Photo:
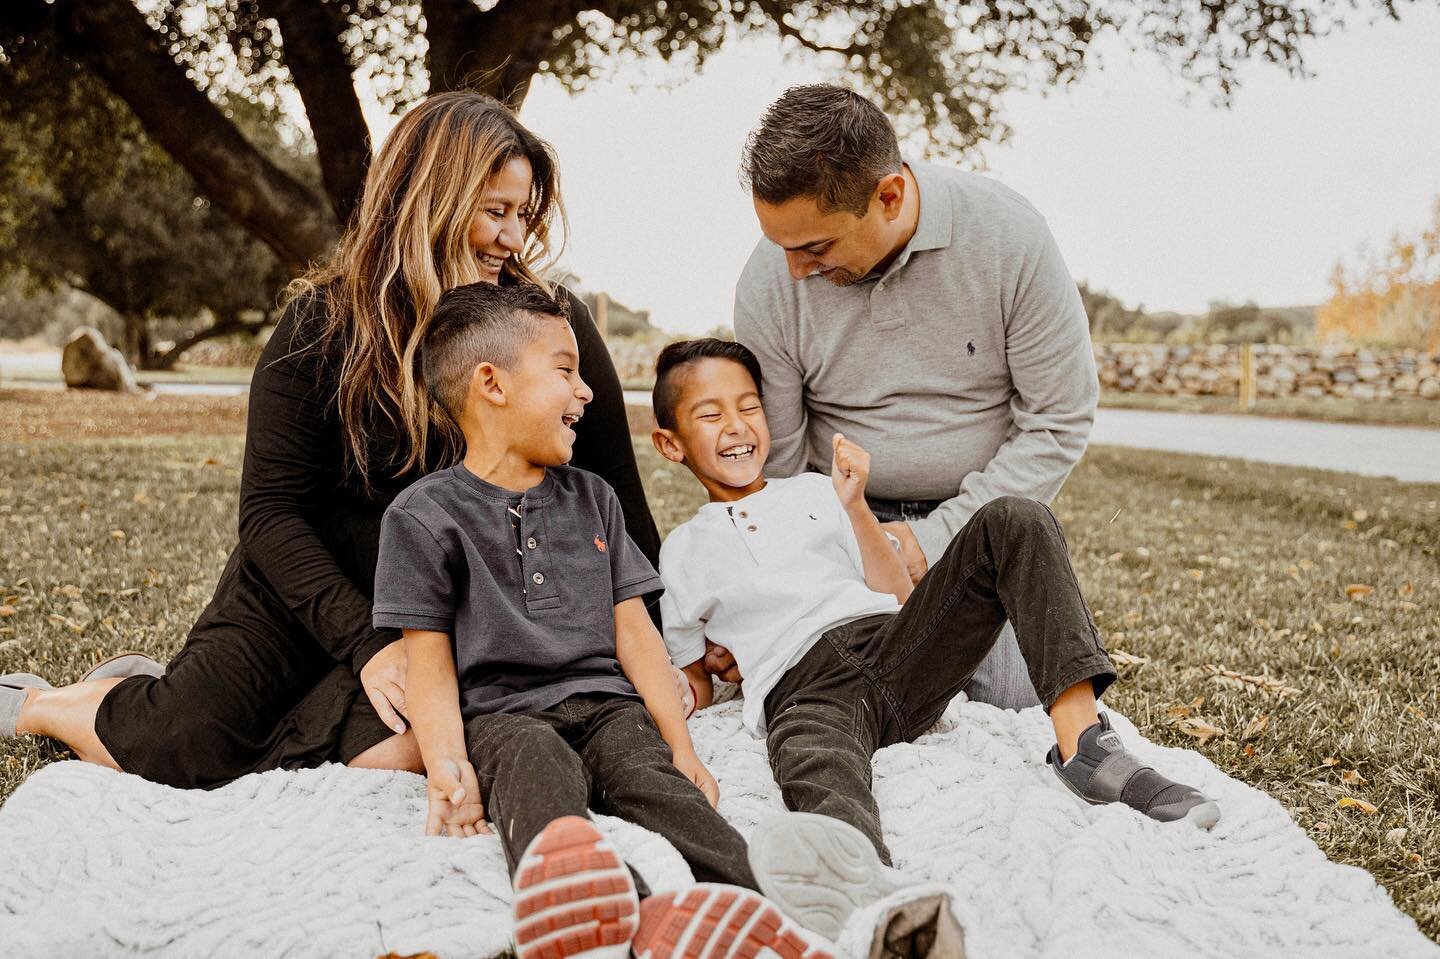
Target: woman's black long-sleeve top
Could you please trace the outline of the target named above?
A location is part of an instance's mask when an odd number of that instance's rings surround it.
[[[265,349],[252,381],[239,511],[239,552],[305,631],[338,662],[347,664],[357,673],[377,651],[398,638],[397,632],[372,628],[371,610],[381,519],[387,506],[421,471],[396,476],[385,470],[403,436],[395,432],[371,437],[371,489],[365,492],[347,463],[336,405],[341,346],[314,348],[324,322],[323,303],[313,298],[292,303]],[[576,430],[572,465],[599,474],[617,491],[629,533],[653,564],[658,560],[659,536],[644,495],[631,443],[620,383],[604,342],[582,300],[565,290],[579,351],[580,373],[595,394]],[[444,467],[430,456],[426,468]]]

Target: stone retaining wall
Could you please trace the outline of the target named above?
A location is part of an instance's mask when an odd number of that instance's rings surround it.
[[[1335,347],[1302,347],[1255,345],[1256,392],[1261,396],[1348,397],[1363,401],[1402,398],[1440,399],[1440,355],[1403,351],[1386,352]],[[1187,347],[1128,344],[1096,344],[1094,350],[1102,387],[1116,391],[1173,395],[1238,396],[1244,346]]]

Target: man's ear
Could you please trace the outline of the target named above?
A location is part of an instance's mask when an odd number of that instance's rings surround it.
[[[685,459],[684,449],[674,431],[658,427],[652,431],[651,437],[653,445],[661,455],[672,462],[683,463]]]
[[[508,402],[504,371],[489,362],[480,362],[474,369],[470,378],[467,399],[467,406],[472,407],[482,402],[497,406],[507,406]]]
[[[885,176],[877,184],[875,196],[881,207],[882,214],[889,221],[893,221],[899,217],[903,207],[906,188],[905,176],[902,171]]]

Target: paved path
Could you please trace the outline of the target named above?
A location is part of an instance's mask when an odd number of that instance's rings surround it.
[[[1369,475],[1392,476],[1405,481],[1440,483],[1440,429],[1349,424],[1251,416],[1112,409],[1098,409],[1091,443],[1229,457]],[[649,393],[627,390],[626,403],[649,406]]]
[[[1405,481],[1440,483],[1440,429],[1348,424],[1236,415],[1198,414],[1112,409],[1099,409],[1090,441],[1094,443],[1227,457],[1380,476],[1391,476]]]

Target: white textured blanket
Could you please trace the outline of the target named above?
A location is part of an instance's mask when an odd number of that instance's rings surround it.
[[[346,957],[431,951],[447,959],[495,956],[507,945],[509,889],[497,839],[424,839],[421,777],[335,768],[254,775],[215,792],[177,791],[74,761],[41,769],[0,810],[0,954],[7,957],[145,955]],[[1271,797],[1224,776],[1199,754],[1149,745],[1115,713],[1116,726],[1142,756],[1220,799],[1224,818],[1212,833],[1151,822],[1121,807],[1085,808],[1054,781],[1042,758],[1051,740],[1047,720],[1038,708],[1016,714],[960,701],[920,743],[889,748],[876,755],[876,789],[896,863],[916,876],[948,884],[974,958],[1122,956],[1433,957],[1440,954],[1365,871],[1330,863]],[[692,723],[699,751],[722,784],[722,811],[744,832],[781,807],[762,747],[740,729],[738,702],[706,711]],[[600,820],[624,853],[658,890],[690,881],[687,868],[666,842],[629,824]]]

